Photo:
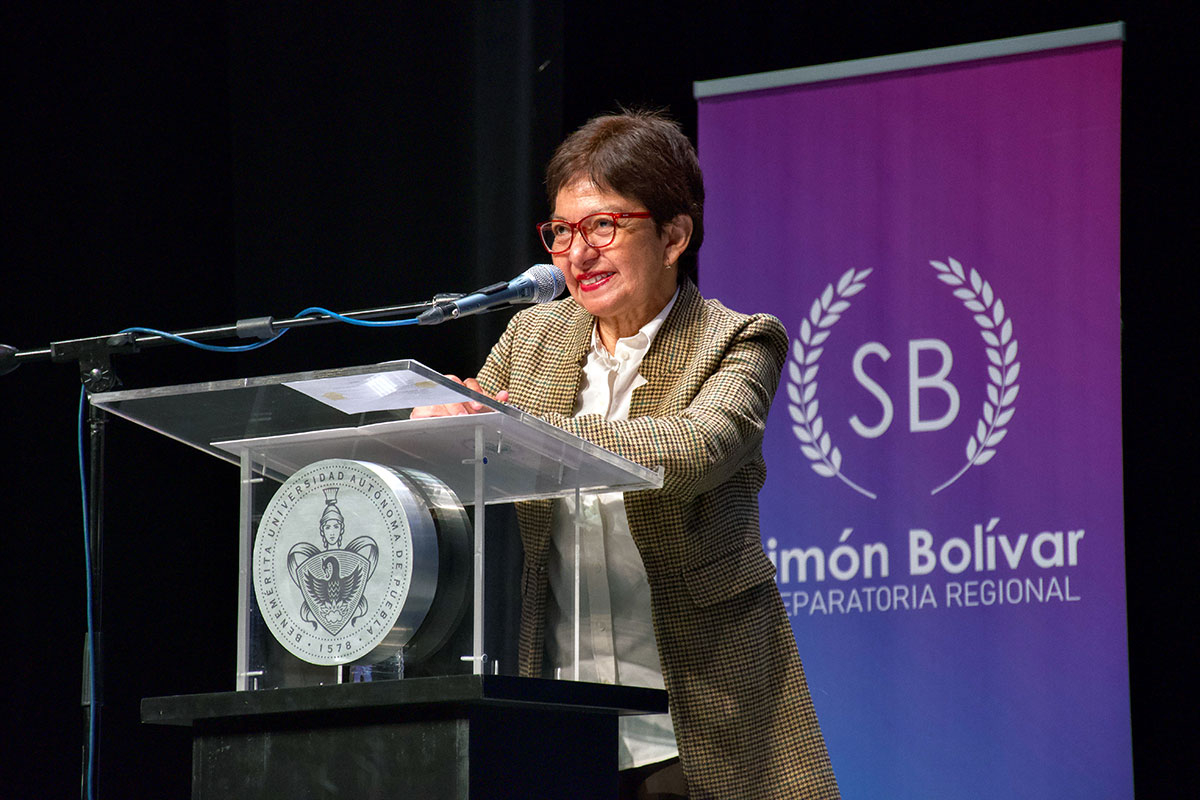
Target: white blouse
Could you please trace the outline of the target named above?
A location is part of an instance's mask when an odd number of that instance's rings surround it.
[[[651,615],[649,587],[644,565],[631,535],[621,492],[581,496],[578,517],[580,552],[580,611],[579,680],[592,682],[664,688]],[[575,415],[598,414],[609,420],[627,420],[633,391],[647,381],[639,373],[640,364],[678,297],[678,290],[662,311],[632,336],[619,339],[611,355],[600,342],[595,329],[575,409]],[[574,593],[575,501],[572,497],[556,503],[549,566],[550,597],[548,615],[547,646],[551,661],[563,678],[574,678]],[[626,769],[664,760],[678,755],[672,722],[669,714],[620,716],[619,768]]]

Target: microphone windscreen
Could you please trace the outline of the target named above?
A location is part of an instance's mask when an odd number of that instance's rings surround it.
[[[566,287],[565,277],[562,271],[554,265],[546,264],[539,264],[532,267],[524,273],[534,282],[535,287],[531,303],[542,303],[552,300],[562,293]]]

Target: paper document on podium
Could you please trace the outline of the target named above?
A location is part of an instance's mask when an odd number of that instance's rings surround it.
[[[348,375],[289,382],[282,384],[346,414],[358,414],[373,411],[388,411],[463,401],[461,395],[450,389],[410,370],[396,370],[371,374]]]

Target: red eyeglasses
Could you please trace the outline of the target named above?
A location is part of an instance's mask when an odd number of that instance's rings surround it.
[[[646,219],[653,217],[650,212],[598,212],[589,215],[575,223],[562,220],[553,220],[541,223],[537,227],[544,246],[551,255],[563,254],[570,250],[576,230],[590,247],[598,249],[611,245],[614,240],[618,227],[617,220],[628,218]]]

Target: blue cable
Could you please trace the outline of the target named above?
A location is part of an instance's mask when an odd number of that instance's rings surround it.
[[[348,324],[369,327],[392,327],[418,324],[418,318],[412,318],[400,320],[384,321],[358,320],[320,307],[310,307],[298,313],[296,318],[317,314],[321,314]]]
[[[134,333],[158,336],[165,339],[211,352],[242,352],[257,349],[273,342],[285,333],[286,329],[268,339],[245,345],[212,345],[192,340],[173,334],[155,329],[142,327],[128,327],[119,333]]]
[[[246,345],[212,345],[192,340],[178,335],[147,327],[127,327],[119,333],[131,333],[157,336],[175,342],[211,352],[242,352],[254,350],[266,346],[281,337],[288,329],[283,330],[268,339]],[[372,321],[355,319],[321,307],[310,307],[298,313],[297,318],[318,314],[324,315],[347,324],[369,327],[394,327],[418,324],[418,318],[387,321]]]
[[[90,527],[84,451],[84,421],[87,396],[86,389],[81,387],[77,426],[78,455],[84,537],[86,588],[86,623],[88,634],[88,683],[89,705],[88,732],[88,753],[86,773],[87,788],[86,795],[90,799],[94,797],[94,778],[98,707],[96,692],[96,641],[95,636]]]

